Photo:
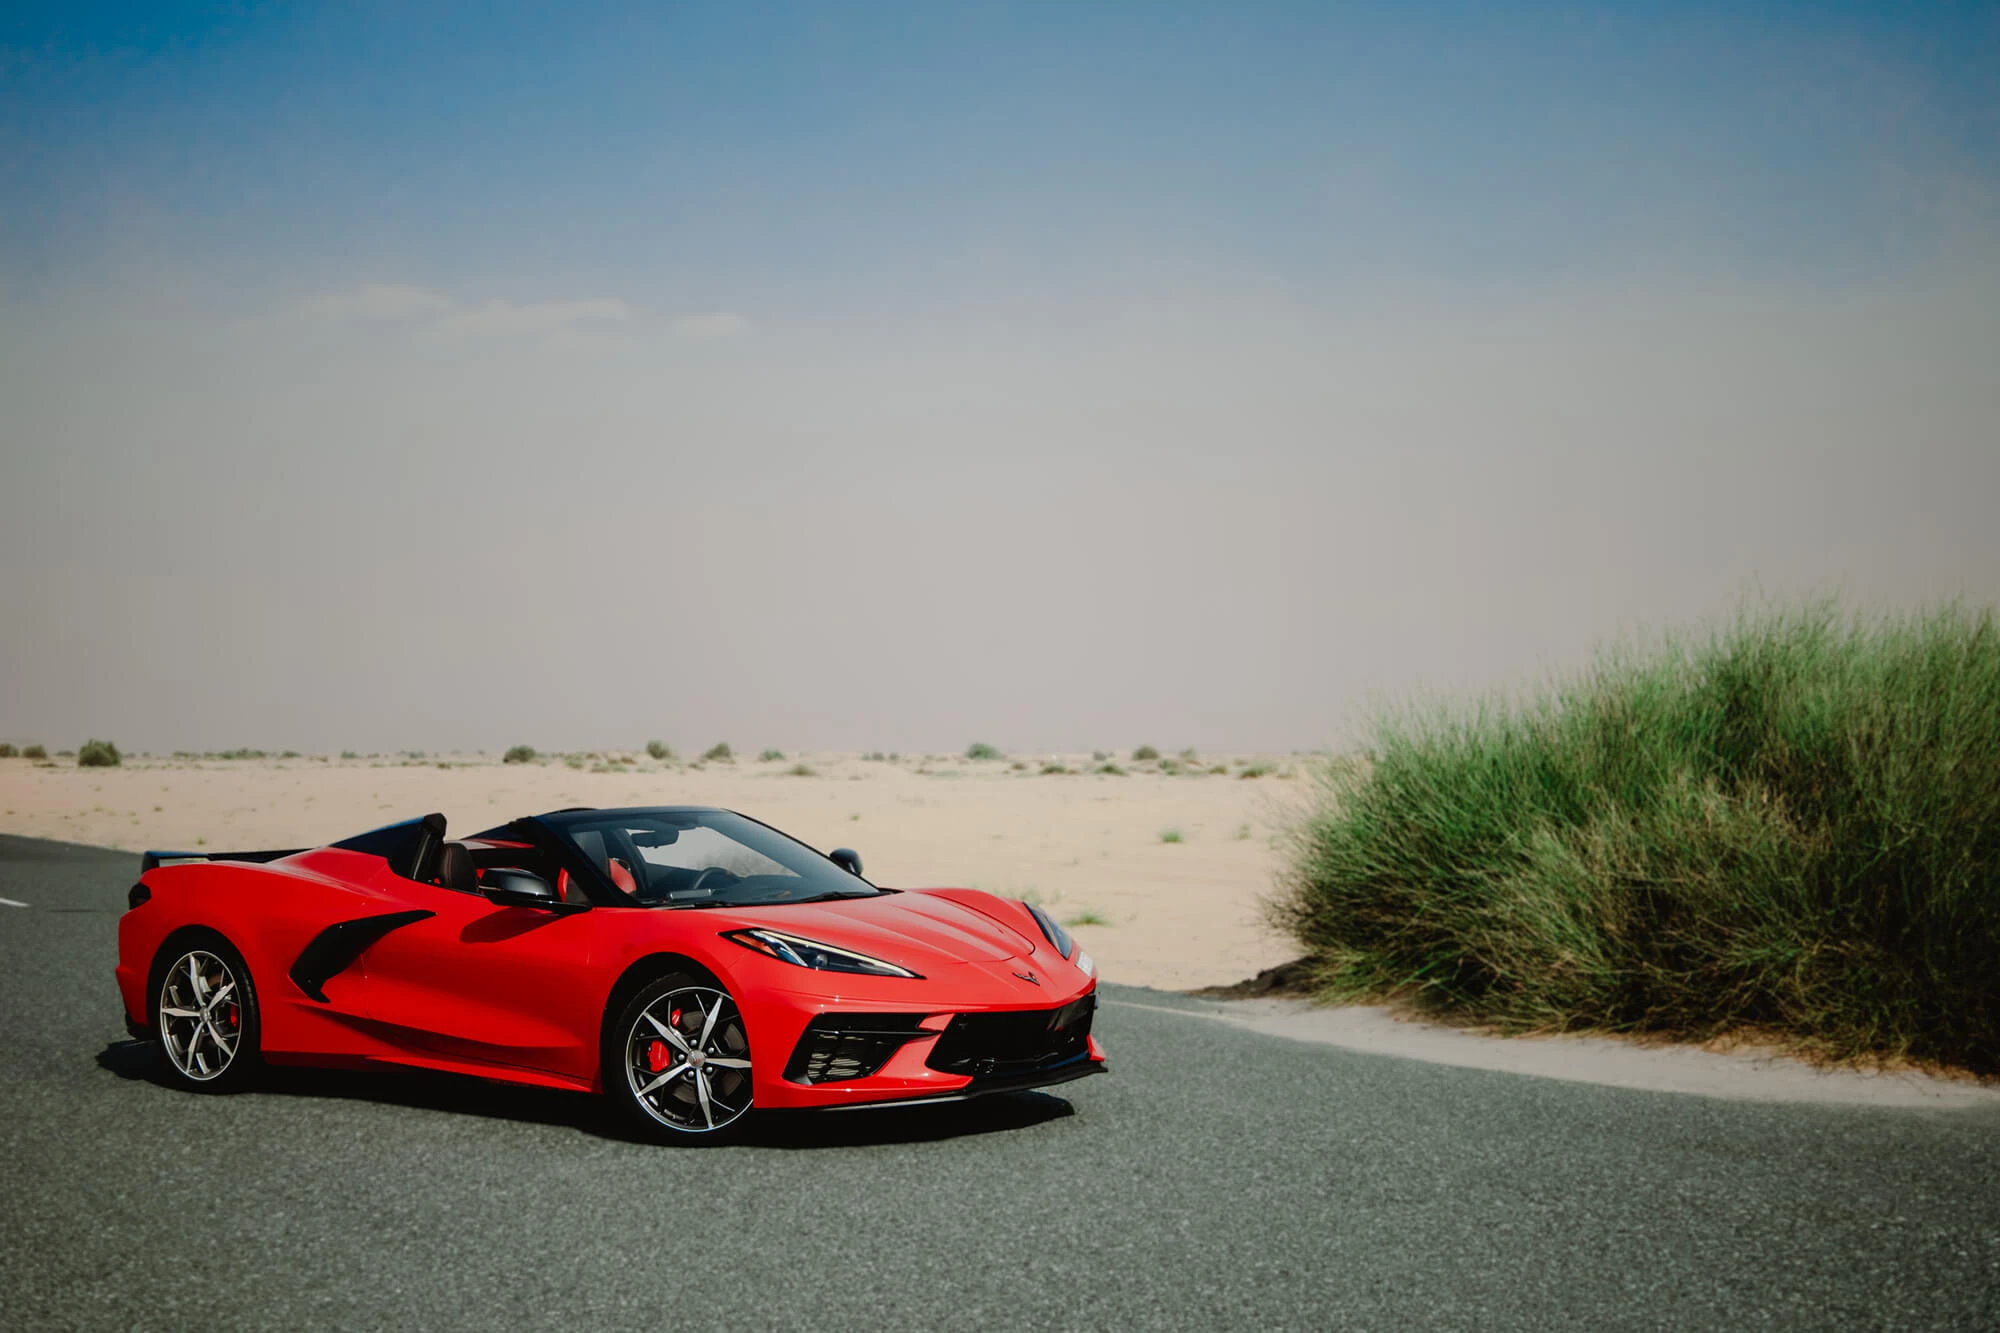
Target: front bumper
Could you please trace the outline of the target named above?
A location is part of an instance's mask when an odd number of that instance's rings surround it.
[[[755,1049],[756,1105],[768,1109],[829,1109],[948,1100],[1057,1084],[1105,1071],[1104,1050],[1087,1028],[1095,984],[1081,979],[1073,992],[965,995],[971,988],[927,989],[917,996],[902,988],[885,988],[881,998],[856,994],[829,997],[770,990],[738,991]],[[988,1030],[996,1019],[1050,1015],[1080,1006],[1085,1022],[1068,1035],[1081,1040],[1058,1040],[1064,1033],[1053,1033],[1044,1059],[1022,1059],[1019,1049],[995,1048],[992,1060],[965,1060],[964,1029]],[[865,1056],[853,1064],[811,1058],[813,1044],[829,1024],[873,1030],[901,1025],[904,1030],[884,1048],[865,1052],[843,1045],[839,1053]]]

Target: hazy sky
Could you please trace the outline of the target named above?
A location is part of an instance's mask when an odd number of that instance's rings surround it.
[[[1533,678],[1622,633],[1728,615],[1747,597],[1840,593],[1862,607],[2000,598],[2000,6],[1268,5],[1043,5],[221,6],[7,5],[0,38],[0,738],[152,748],[570,748],[645,741],[796,748],[1307,747],[1350,742],[1370,701]]]

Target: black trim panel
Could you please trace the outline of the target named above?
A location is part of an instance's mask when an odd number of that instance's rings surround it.
[[[322,989],[325,983],[353,963],[366,948],[396,929],[437,915],[430,910],[411,910],[344,921],[328,927],[317,934],[302,951],[288,973],[304,994],[321,1003],[329,1002]]]

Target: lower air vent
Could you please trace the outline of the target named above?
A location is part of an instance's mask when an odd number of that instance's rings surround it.
[[[927,1060],[928,1067],[944,1072],[982,1077],[1029,1073],[1063,1063],[1085,1053],[1095,1006],[1094,991],[1056,1009],[959,1014],[955,1016]]]
[[[933,1035],[917,1026],[927,1016],[921,1013],[836,1013],[819,1015],[808,1023],[784,1071],[785,1080],[813,1085],[872,1077],[908,1041]]]

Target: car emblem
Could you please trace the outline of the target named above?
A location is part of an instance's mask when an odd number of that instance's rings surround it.
[[[1032,971],[1025,972],[1015,971],[1013,975],[1038,986],[1041,984],[1038,978]]]

